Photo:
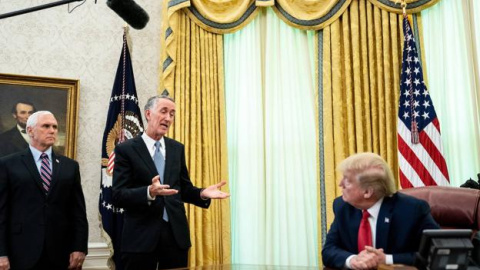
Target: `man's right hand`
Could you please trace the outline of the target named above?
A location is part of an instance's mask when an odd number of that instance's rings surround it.
[[[152,183],[149,187],[149,193],[151,197],[160,196],[166,196],[173,195],[178,193],[178,190],[172,189],[168,189],[171,187],[168,185],[164,185],[160,183],[160,179],[159,175],[158,175],[153,178],[152,179]]]
[[[10,268],[9,260],[7,256],[2,256],[4,257],[0,257],[0,270],[9,270]]]
[[[386,264],[386,254],[385,256],[384,251],[382,248],[378,249],[374,248],[370,246],[365,246],[365,250],[369,253],[373,253],[375,256],[375,258],[377,265],[384,264]]]
[[[360,270],[376,269],[378,266],[376,259],[376,255],[365,250],[364,250],[355,256],[351,259],[350,264],[351,269]]]

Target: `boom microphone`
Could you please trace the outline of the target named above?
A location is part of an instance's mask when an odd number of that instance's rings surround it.
[[[126,22],[131,26],[136,29],[141,29],[145,27],[149,20],[149,16],[145,10],[138,5],[132,0],[107,0],[107,5],[119,16]]]

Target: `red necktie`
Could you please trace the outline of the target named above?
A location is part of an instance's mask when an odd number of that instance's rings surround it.
[[[372,246],[372,234],[370,225],[368,219],[370,215],[367,210],[362,210],[363,214],[358,233],[358,252],[360,252],[365,249],[365,246]]]

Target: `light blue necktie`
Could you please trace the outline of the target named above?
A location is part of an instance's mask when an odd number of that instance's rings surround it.
[[[164,184],[164,182],[165,160],[160,150],[161,146],[160,142],[156,140],[155,145],[155,152],[153,158],[158,173],[160,177],[160,183]],[[168,222],[168,217],[166,209],[166,204],[164,210],[163,215],[163,219]]]

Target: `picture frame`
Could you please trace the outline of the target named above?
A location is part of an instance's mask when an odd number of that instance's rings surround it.
[[[74,159],[76,156],[76,145],[78,114],[79,88],[79,80],[75,79],[56,78],[9,74],[0,73],[0,157],[6,155],[6,150],[2,153],[13,140],[6,136],[2,136],[8,131],[17,131],[17,121],[20,117],[14,115],[18,102],[26,102],[28,106],[33,105],[36,111],[45,110],[52,112],[55,116],[58,123],[58,133],[57,140],[53,148],[54,152]],[[25,144],[25,149],[29,145]]]

